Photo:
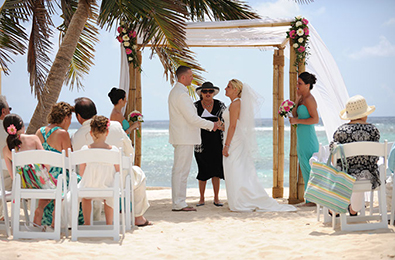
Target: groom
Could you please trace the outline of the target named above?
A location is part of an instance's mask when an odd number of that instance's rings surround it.
[[[197,112],[192,100],[188,93],[187,86],[191,85],[193,78],[193,74],[191,68],[184,66],[180,66],[176,71],[177,82],[170,92],[168,100],[169,114],[169,143],[173,145],[174,149],[174,159],[172,171],[172,211],[196,211],[196,209],[187,205],[186,200],[187,180],[190,170],[194,149],[194,145],[201,143],[200,128],[211,131],[216,131],[219,126],[219,122],[213,122],[200,118],[197,114]]]

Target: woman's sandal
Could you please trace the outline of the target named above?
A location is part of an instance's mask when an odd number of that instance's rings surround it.
[[[357,216],[358,214],[358,212],[354,214],[352,214],[350,210],[351,204],[349,204],[348,209],[349,215],[352,216]]]
[[[329,209],[328,212],[328,213],[332,218],[332,213]],[[339,215],[337,212],[336,217],[340,217],[340,213]]]

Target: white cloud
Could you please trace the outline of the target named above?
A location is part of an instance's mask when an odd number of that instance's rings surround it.
[[[391,57],[395,56],[395,45],[391,44],[385,36],[380,36],[380,42],[374,46],[364,47],[358,51],[354,52],[349,55],[350,58],[355,59],[362,59],[366,57]]]
[[[256,11],[256,12],[262,16],[267,16],[273,18],[285,18],[294,17],[300,15],[300,10],[299,6],[295,2],[287,0],[279,0],[275,2],[267,2],[255,5],[253,7]]]
[[[386,26],[391,26],[395,25],[395,18],[391,18],[382,25]]]

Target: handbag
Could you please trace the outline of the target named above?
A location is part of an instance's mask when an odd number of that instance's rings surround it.
[[[347,173],[348,165],[344,153],[343,147],[340,143],[332,152],[328,158],[327,163],[313,162],[311,169],[310,176],[304,196],[308,200],[325,207],[337,213],[346,213],[349,205],[353,188],[356,178],[348,174]],[[332,156],[337,152],[337,149],[340,149],[341,159],[344,171],[340,171],[331,165]]]

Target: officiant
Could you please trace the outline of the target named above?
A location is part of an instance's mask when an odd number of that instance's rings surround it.
[[[197,178],[199,182],[200,200],[196,206],[201,206],[205,205],[205,190],[207,182],[211,177],[214,194],[214,200],[213,202],[215,206],[219,207],[223,206],[219,199],[220,179],[224,179],[222,158],[223,140],[223,131],[218,130],[224,130],[220,128],[216,131],[208,131],[201,128],[201,137],[202,143],[199,145],[195,145],[195,149],[194,153],[198,166],[198,173]],[[219,92],[219,88],[215,86],[210,82],[204,82],[201,86],[196,88],[196,92],[200,99],[194,103],[197,109],[197,114],[204,119],[215,122],[222,119],[222,114],[226,107],[224,103],[214,98]]]

